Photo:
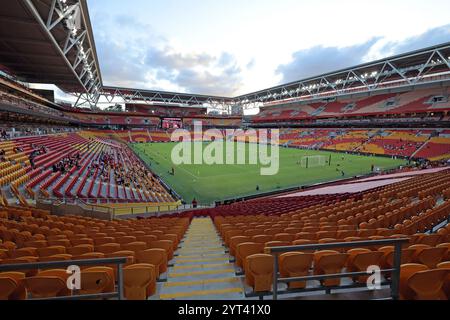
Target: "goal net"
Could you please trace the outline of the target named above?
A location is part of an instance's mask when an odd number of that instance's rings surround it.
[[[301,167],[304,168],[322,167],[326,165],[327,158],[325,156],[317,155],[315,156],[306,156],[302,157],[301,162]]]

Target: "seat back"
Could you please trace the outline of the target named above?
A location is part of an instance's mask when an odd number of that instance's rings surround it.
[[[93,294],[106,293],[111,286],[113,280],[110,275],[108,271],[94,270],[89,271],[89,269],[81,271],[81,288],[79,291],[80,294]]]
[[[146,300],[150,296],[154,294],[156,290],[156,277],[155,266],[150,264],[136,264],[124,268],[124,294],[127,300]]]
[[[79,245],[74,247],[70,247],[66,249],[67,253],[72,255],[74,256],[78,256],[83,254],[88,253],[94,252],[94,248],[92,245],[86,244],[84,245]]]
[[[99,245],[95,247],[95,251],[98,252],[105,253],[103,254],[108,254],[120,251],[121,249],[121,245],[117,243],[104,243],[106,244]]]
[[[153,249],[148,249],[140,252],[136,254],[137,263],[142,264],[150,264],[156,267],[155,271],[157,279],[161,274],[167,272],[167,263],[168,263],[166,250],[162,249],[155,248]]]
[[[39,248],[37,250],[39,257],[46,257],[55,255],[60,254],[65,254],[66,252],[66,251],[65,247],[61,246],[49,246],[51,247]]]
[[[146,250],[148,246],[147,243],[143,242],[136,241],[130,243],[121,245],[122,250],[127,250],[135,252],[135,253]]]
[[[250,242],[261,243],[261,244],[265,244],[265,243],[273,240],[273,236],[269,235],[264,235],[261,234],[253,236]]]
[[[11,277],[10,277],[0,274],[0,300],[9,300],[9,298],[17,288],[18,286],[18,282],[17,284],[16,280]]]
[[[435,268],[437,264],[441,262],[446,254],[448,249],[444,247],[433,247],[429,248],[426,248],[422,250],[418,253],[416,257],[416,261],[417,263],[421,263],[426,265],[430,268]]]
[[[444,269],[448,271],[447,277],[446,277],[444,282],[443,289],[448,299],[450,300],[450,261],[449,261],[438,264],[437,267],[439,269]]]
[[[341,272],[346,263],[348,258],[348,254],[344,253],[338,253],[337,251],[329,250],[322,250],[324,251],[319,251],[314,254],[314,273],[319,275],[322,274],[336,274]],[[341,281],[340,277],[335,279],[328,279],[321,281],[322,285],[327,286],[339,286]]]
[[[408,282],[409,278],[418,272],[428,270],[428,268],[426,265],[413,263],[408,263],[410,264],[404,264],[401,266],[400,277],[400,283],[399,287],[400,291],[400,298],[403,300],[411,300],[414,298],[415,294],[413,290],[409,287]]]
[[[272,283],[273,279],[273,256],[268,254],[254,254],[246,257],[246,283],[254,289],[254,292],[266,292],[271,290]]]
[[[313,261],[314,255],[310,253],[289,252],[281,255],[279,257],[280,273],[282,277],[290,277],[303,276],[308,275],[310,269]],[[305,280],[300,282],[291,282],[288,284],[289,288],[305,288],[306,284]]]
[[[241,243],[250,242],[251,242],[251,238],[247,236],[235,236],[231,238],[230,239],[229,244],[230,244],[229,248],[229,252],[231,256],[235,256],[236,246]]]
[[[449,271],[444,269],[437,269],[431,270],[421,271],[417,272],[411,276],[408,280],[407,285],[414,291],[416,295],[415,299],[420,300],[447,300],[446,296],[442,289],[446,277]]]
[[[264,244],[249,242],[245,242],[247,243],[242,243],[236,246],[236,265],[242,268],[244,267],[243,263],[244,263],[245,258],[253,254],[263,253],[264,248]]]
[[[67,292],[67,288],[66,281],[62,278],[58,276],[37,276],[24,279],[25,286],[33,298],[47,298],[61,296],[65,296]]]

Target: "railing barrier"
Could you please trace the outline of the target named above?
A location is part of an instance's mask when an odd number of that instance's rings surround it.
[[[91,294],[83,295],[74,295],[62,297],[57,297],[33,299],[27,299],[30,300],[77,300],[86,299],[117,298],[120,300],[124,300],[123,277],[123,266],[127,261],[126,257],[121,257],[117,258],[111,258],[83,260],[62,261],[29,263],[19,264],[0,265],[0,272],[6,272],[22,270],[39,269],[50,269],[74,266],[89,266],[108,265],[113,264],[117,265],[118,274],[117,281],[117,291],[110,293]]]
[[[278,300],[278,282],[287,283],[296,281],[319,280],[323,280],[333,278],[341,278],[355,276],[368,275],[368,272],[349,272],[336,274],[320,275],[296,277],[284,278],[280,278],[278,273],[279,269],[279,255],[283,253],[297,251],[320,250],[339,248],[349,248],[375,246],[383,246],[394,245],[394,253],[393,268],[380,270],[381,273],[392,273],[391,279],[390,281],[391,297],[394,301],[399,299],[399,286],[401,262],[402,245],[409,242],[409,238],[395,238],[391,239],[379,240],[333,243],[321,244],[312,244],[293,246],[271,247],[265,249],[267,253],[274,255],[273,285],[272,292],[273,300]],[[285,292],[289,294],[294,292]]]

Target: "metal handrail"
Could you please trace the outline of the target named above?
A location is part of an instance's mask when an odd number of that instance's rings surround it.
[[[127,262],[127,257],[118,257],[116,258],[93,259],[85,260],[57,261],[15,264],[10,264],[0,265],[0,272],[4,272],[21,270],[40,269],[48,269],[72,266],[93,266],[115,264],[118,266],[117,287],[117,292],[96,294],[76,295],[61,297],[30,299],[28,300],[72,300],[87,299],[110,298],[117,298],[120,300],[124,300],[123,277],[123,264]]]
[[[278,296],[278,283],[280,282],[287,283],[295,281],[322,280],[333,278],[342,278],[346,277],[367,275],[367,272],[349,272],[336,274],[320,275],[296,277],[284,278],[279,278],[278,272],[279,270],[279,261],[278,256],[282,253],[297,251],[322,250],[328,249],[341,248],[363,247],[372,246],[394,245],[394,253],[393,268],[380,270],[381,273],[385,273],[392,272],[391,283],[391,296],[393,300],[399,300],[399,287],[401,260],[402,244],[409,242],[409,238],[397,238],[395,239],[390,239],[363,241],[347,242],[320,244],[311,244],[292,246],[269,247],[264,251],[274,256],[273,286],[272,290],[273,300],[277,300]]]

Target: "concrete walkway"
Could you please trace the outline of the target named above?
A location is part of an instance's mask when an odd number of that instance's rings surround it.
[[[197,218],[193,220],[180,247],[171,263],[174,267],[170,267],[167,276],[168,281],[158,285],[158,294],[154,299],[172,300],[176,299],[185,300],[231,300],[244,299],[244,286],[241,278],[235,275],[236,270],[233,264],[229,262],[229,255],[225,252],[225,248],[220,237],[217,233],[213,221],[209,218]]]

